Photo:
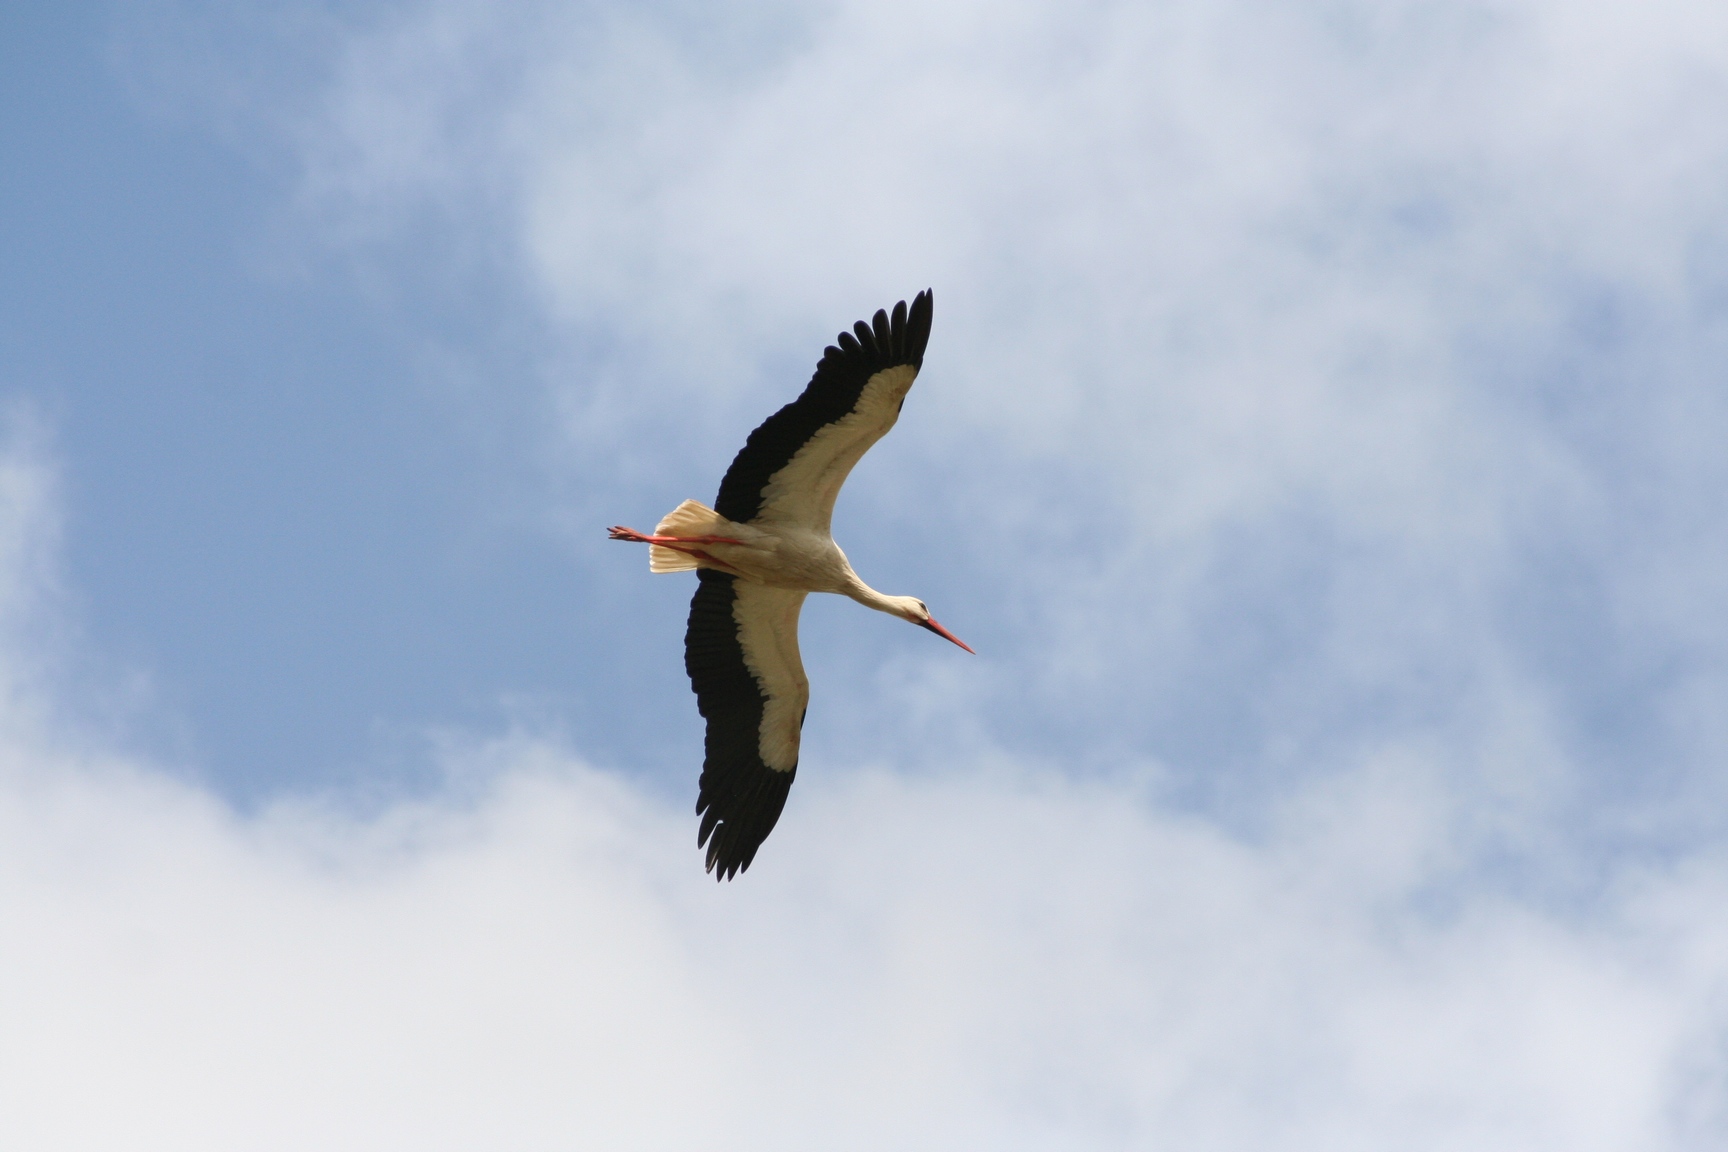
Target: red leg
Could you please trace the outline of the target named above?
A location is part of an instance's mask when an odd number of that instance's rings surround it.
[[[647,535],[630,528],[622,526],[614,526],[609,529],[609,539],[646,543],[664,546],[673,546],[679,544],[697,544],[701,545],[722,544],[743,545],[744,542],[731,538],[710,535],[698,536],[669,536]]]
[[[681,546],[687,544],[712,543],[718,542],[740,544],[740,541],[719,537],[672,537],[650,536],[624,526],[615,526],[608,530],[610,539],[654,544],[680,551],[704,561],[716,568],[736,574],[737,570],[725,562],[714,557],[698,548]]]

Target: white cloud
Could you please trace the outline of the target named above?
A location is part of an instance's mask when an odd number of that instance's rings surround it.
[[[721,887],[700,873],[686,796],[672,801],[527,735],[445,745],[446,789],[360,817],[335,804],[292,800],[243,818],[194,787],[10,710],[0,717],[0,1087],[8,1148],[687,1148],[1181,1147],[1199,1149],[1705,1149],[1721,1142],[1728,935],[1718,926],[1728,861],[1713,849],[1644,869],[1623,864],[1569,907],[1496,872],[1495,846],[1540,824],[1505,825],[1432,753],[1389,748],[1290,797],[1252,837],[1169,808],[1154,777],[1079,778],[986,755],[940,773],[810,771],[753,871]],[[54,528],[44,459],[14,450],[0,466],[0,509],[14,613],[46,610],[16,573]],[[15,642],[0,653],[6,671],[29,667]]]

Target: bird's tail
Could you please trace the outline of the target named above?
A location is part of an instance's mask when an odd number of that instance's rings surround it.
[[[698,536],[719,534],[717,530],[725,521],[712,509],[694,500],[685,500],[658,523],[653,534],[659,536]],[[657,545],[650,545],[649,552],[650,571],[654,573],[664,573],[694,570],[700,567],[696,558],[682,551]]]

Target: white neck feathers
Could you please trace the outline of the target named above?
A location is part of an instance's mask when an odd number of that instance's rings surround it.
[[[851,587],[845,593],[851,598],[867,607],[905,619],[914,619],[916,611],[921,606],[919,601],[913,597],[885,595],[873,589],[854,576]]]

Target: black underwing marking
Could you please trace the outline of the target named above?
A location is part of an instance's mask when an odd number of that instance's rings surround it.
[[[734,611],[736,599],[735,576],[704,568],[698,571],[699,586],[692,600],[686,636],[686,668],[706,722],[705,755],[696,810],[701,819],[698,846],[707,846],[706,869],[725,880],[748,868],[759,847],[773,829],[783,809],[797,770],[774,771],[763,762],[760,750],[760,730],[766,699],[745,660]]]
[[[892,316],[879,309],[869,326],[860,320],[851,332],[840,332],[835,345],[828,346],[803,394],[764,421],[749,437],[723,478],[714,507],[721,516],[738,524],[753,521],[761,511],[762,493],[772,478],[818,431],[853,411],[868,380],[878,371],[904,364],[920,367],[930,334],[934,299],[929,289],[916,295],[909,310],[904,300],[895,305]]]

